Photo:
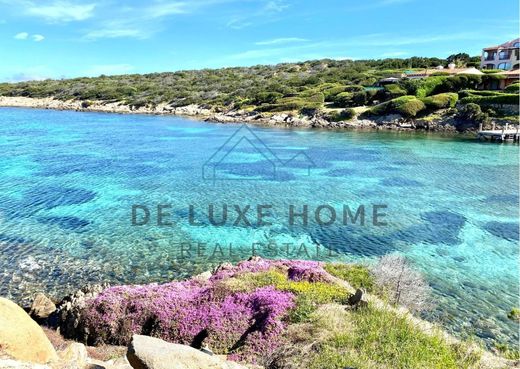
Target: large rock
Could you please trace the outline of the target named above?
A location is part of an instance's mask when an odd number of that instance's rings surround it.
[[[66,367],[72,367],[83,368],[87,365],[88,357],[87,349],[83,344],[74,342],[75,343],[70,344],[67,348],[59,353],[60,358],[62,363],[66,364]]]
[[[30,315],[37,319],[44,319],[48,317],[55,312],[56,308],[55,304],[43,293],[38,293],[35,297],[32,303],[30,310]]]
[[[212,275],[211,271],[206,271],[192,277],[192,279],[202,281],[208,281],[212,276]]]
[[[41,328],[36,322],[34,322],[24,310],[14,303],[4,298],[0,298],[0,351],[4,352],[13,358],[22,361],[44,364],[57,358],[56,352]]]
[[[222,360],[216,356],[212,356],[188,346],[166,342],[157,338],[139,335],[134,335],[128,348],[127,357],[130,364],[134,369],[248,369],[238,363]]]

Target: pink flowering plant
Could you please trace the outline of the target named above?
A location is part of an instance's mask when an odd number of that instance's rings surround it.
[[[215,352],[221,354],[229,354],[233,359],[254,362],[260,357],[266,357],[284,344],[283,336],[290,314],[296,307],[297,291],[272,285],[259,285],[250,290],[239,290],[231,288],[224,282],[245,275],[256,275],[260,273],[276,273],[289,283],[302,283],[322,285],[331,280],[331,276],[323,269],[321,263],[309,261],[298,261],[254,259],[242,262],[235,266],[228,265],[218,269],[209,280],[192,279],[185,281],[176,281],[160,285],[156,284],[140,286],[120,286],[108,288],[88,303],[82,315],[82,323],[87,330],[90,343],[97,344],[107,343],[122,345],[128,344],[133,333],[155,336],[170,342],[196,346],[202,344],[207,345]]]

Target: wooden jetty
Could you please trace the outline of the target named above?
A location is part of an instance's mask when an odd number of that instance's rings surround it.
[[[498,129],[497,130],[494,122],[491,130],[482,130],[482,124],[480,124],[479,131],[476,137],[480,140],[486,140],[498,142],[505,142],[510,141],[518,143],[520,138],[519,125],[513,126],[512,127],[507,124],[503,126]]]

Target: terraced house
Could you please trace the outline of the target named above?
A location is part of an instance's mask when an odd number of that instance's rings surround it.
[[[497,46],[493,46],[484,48],[481,57],[481,69],[518,70],[520,61],[520,38],[518,38]]]

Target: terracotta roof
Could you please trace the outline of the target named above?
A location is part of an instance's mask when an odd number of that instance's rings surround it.
[[[497,46],[492,46],[483,48],[483,50],[498,49],[515,48],[513,45],[518,42],[520,42],[520,38],[516,38],[516,39],[509,41]]]
[[[519,77],[520,75],[520,69],[516,69],[518,70],[512,70],[501,73],[501,74],[509,76],[515,76]]]

